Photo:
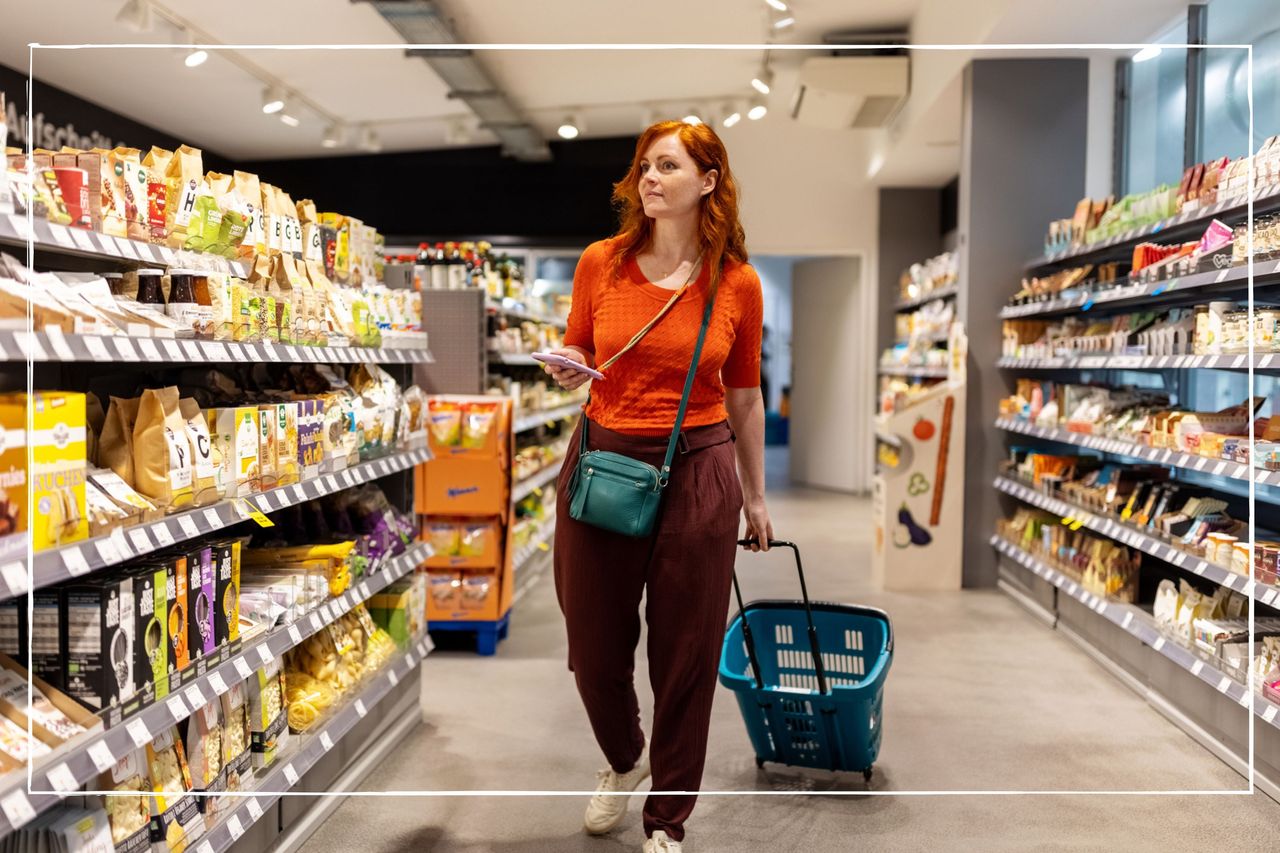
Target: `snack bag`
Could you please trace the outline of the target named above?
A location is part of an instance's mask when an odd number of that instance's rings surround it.
[[[336,288],[326,275],[323,265],[315,262],[307,261],[304,266],[312,287],[315,300],[314,312],[317,329],[316,336],[322,345],[328,343],[330,334],[338,335],[351,340],[354,336],[354,327],[350,321],[350,313],[336,293]]]
[[[187,225],[187,237],[182,248],[197,251],[212,251],[221,231],[222,212],[207,178],[200,181],[197,187],[192,215]]]
[[[218,236],[214,244],[217,253],[229,258],[236,258],[247,231],[249,214],[248,206],[244,199],[233,187],[231,176],[219,175],[217,182],[211,181],[211,187],[222,213],[222,220]],[[215,173],[210,173],[211,180]]]
[[[308,198],[297,203],[297,217],[301,224],[302,240],[302,256],[304,261],[308,262],[323,263],[324,253],[323,240],[317,212],[314,202]]]
[[[145,218],[148,239],[153,243],[163,244],[167,238],[168,170],[174,155],[171,151],[153,146],[143,159],[142,163],[146,178],[146,209]]]
[[[226,790],[226,775],[224,771],[223,727],[221,703],[215,701],[207,704],[193,713],[187,724],[186,752],[193,790],[208,793],[218,793]],[[206,829],[212,827],[219,816],[221,797],[203,797],[198,799],[202,805]]]
[[[144,391],[140,399],[133,437],[134,486],[141,494],[170,511],[190,506],[193,499],[193,470],[191,446],[187,436],[187,425],[179,410],[179,390],[171,386],[163,389]]]
[[[229,175],[210,171],[205,175],[205,181],[214,199],[214,206],[218,212],[216,216],[217,227],[212,227],[212,222],[207,221],[202,229],[205,242],[204,250],[211,253],[225,256],[230,242],[223,243],[224,229],[223,223],[230,209],[227,203],[233,177]],[[244,230],[241,226],[241,237]]]
[[[188,795],[192,788],[191,778],[182,742],[175,727],[160,733],[146,748],[149,772],[151,777],[152,803],[151,832],[153,840],[153,849],[166,850],[172,853],[182,853],[204,833],[204,823],[200,816],[197,799]]]
[[[204,174],[201,150],[184,145],[178,148],[170,161],[166,176],[167,198],[165,210],[168,245],[173,248],[182,248],[186,244],[190,222],[195,212],[196,199]]]
[[[444,447],[458,446],[461,442],[462,436],[462,408],[459,403],[451,401],[431,399],[428,404],[429,413],[428,418],[429,431],[436,445]]]
[[[297,343],[295,317],[295,295],[293,284],[297,274],[292,256],[285,253],[273,256],[273,273],[269,287],[269,294],[274,297],[276,310],[275,323],[279,330],[280,343],[289,344]]]
[[[149,849],[151,812],[149,794],[151,789],[146,752],[141,748],[128,753],[100,776],[95,787],[100,790],[123,793],[104,797],[112,839],[116,851],[134,853],[140,853]]]
[[[311,726],[337,699],[337,693],[330,685],[313,677],[300,669],[291,666],[286,672],[287,696],[287,718],[290,730],[294,732],[302,732]]]
[[[455,521],[432,520],[427,522],[426,531],[428,540],[436,556],[458,556],[461,552],[461,528]]]
[[[463,447],[474,449],[482,449],[486,446],[498,412],[498,403],[471,403],[466,406],[461,443]]]
[[[233,172],[232,190],[239,198],[243,204],[243,211],[246,217],[244,237],[238,249],[239,256],[248,257],[255,253],[264,254],[267,249],[262,206],[262,191],[257,174],[238,171]]]
[[[234,792],[247,789],[253,774],[252,768],[251,737],[249,718],[249,708],[246,693],[247,682],[234,682],[220,700],[223,724],[222,742],[223,748],[223,765],[225,773],[225,790]]]
[[[148,241],[149,231],[146,222],[147,178],[141,164],[139,149],[116,147],[111,154],[112,168],[120,177],[125,213],[126,235],[129,239],[144,241]]]
[[[276,198],[277,189],[269,183],[262,182],[260,186],[262,195],[261,206],[263,214],[262,220],[265,233],[266,245],[268,250],[283,251],[283,223],[278,214]]]
[[[278,189],[277,201],[279,206],[279,213],[285,223],[285,245],[284,250],[297,256],[302,255],[304,247],[300,219],[297,206],[288,193],[281,189]]]
[[[287,712],[285,705],[286,685],[281,659],[273,659],[248,680],[251,741],[251,749],[254,767],[266,767],[273,763],[278,752],[287,746],[289,734]]]
[[[206,417],[195,400],[190,398],[181,398],[179,402],[179,411],[183,420],[193,459],[193,506],[206,506],[221,500],[225,493],[221,455],[212,442]]]

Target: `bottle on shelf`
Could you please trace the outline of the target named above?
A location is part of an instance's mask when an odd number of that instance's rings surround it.
[[[430,254],[431,258],[430,267],[430,288],[439,290],[448,289],[447,274],[444,265],[444,243],[436,243]]]

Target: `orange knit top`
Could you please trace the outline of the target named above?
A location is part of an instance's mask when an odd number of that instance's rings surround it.
[[[610,430],[639,435],[669,435],[673,427],[706,304],[710,277],[709,267],[704,265],[697,280],[663,319],[635,346],[606,371],[606,380],[592,382],[588,418]],[[725,387],[742,388],[759,387],[763,307],[761,282],[751,265],[726,260],[684,422],[686,428],[709,425],[726,420]],[[592,353],[598,366],[627,345],[628,340],[661,310],[674,293],[647,281],[633,256],[624,263],[621,277],[610,274],[616,240],[610,239],[589,245],[576,266],[565,344]]]

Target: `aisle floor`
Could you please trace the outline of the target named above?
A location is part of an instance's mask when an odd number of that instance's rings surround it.
[[[770,504],[777,534],[801,543],[814,596],[883,606],[893,617],[898,648],[887,686],[884,743],[871,790],[887,792],[1051,790],[1241,790],[1245,782],[1077,648],[997,590],[927,595],[880,594],[870,587],[870,502],[834,493],[770,486]],[[880,850],[1273,850],[1280,807],[1264,795],[865,796],[862,777],[756,767],[735,701],[721,688],[714,709],[704,790],[787,791],[793,796],[703,796],[687,828],[689,853],[714,853],[782,849],[811,851]],[[564,661],[564,633],[548,570],[515,610],[510,637],[489,660],[463,652],[434,652],[423,667],[423,722],[363,784],[364,790],[573,791],[593,788],[601,761]],[[436,853],[638,852],[643,841],[638,797],[621,829],[607,838],[588,838],[580,830],[584,798],[560,796],[353,798],[344,803],[302,849],[307,853],[421,851]],[[797,597],[789,551],[740,558],[739,572],[747,597]],[[652,707],[642,653],[636,672],[642,708]],[[770,457],[771,480],[780,480],[785,458]]]

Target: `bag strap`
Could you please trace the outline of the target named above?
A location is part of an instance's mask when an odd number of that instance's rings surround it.
[[[682,397],[672,434],[668,446],[665,459],[660,474],[660,483],[664,488],[668,481],[671,466],[689,401],[714,304],[715,294],[711,293],[708,299],[693,356],[686,378]]]
[[[659,313],[634,335],[628,343],[618,352],[597,369],[602,372],[613,364],[624,354],[635,346],[670,310],[691,285],[698,271],[701,258],[701,253],[694,263],[689,276],[684,283],[673,295]]]

